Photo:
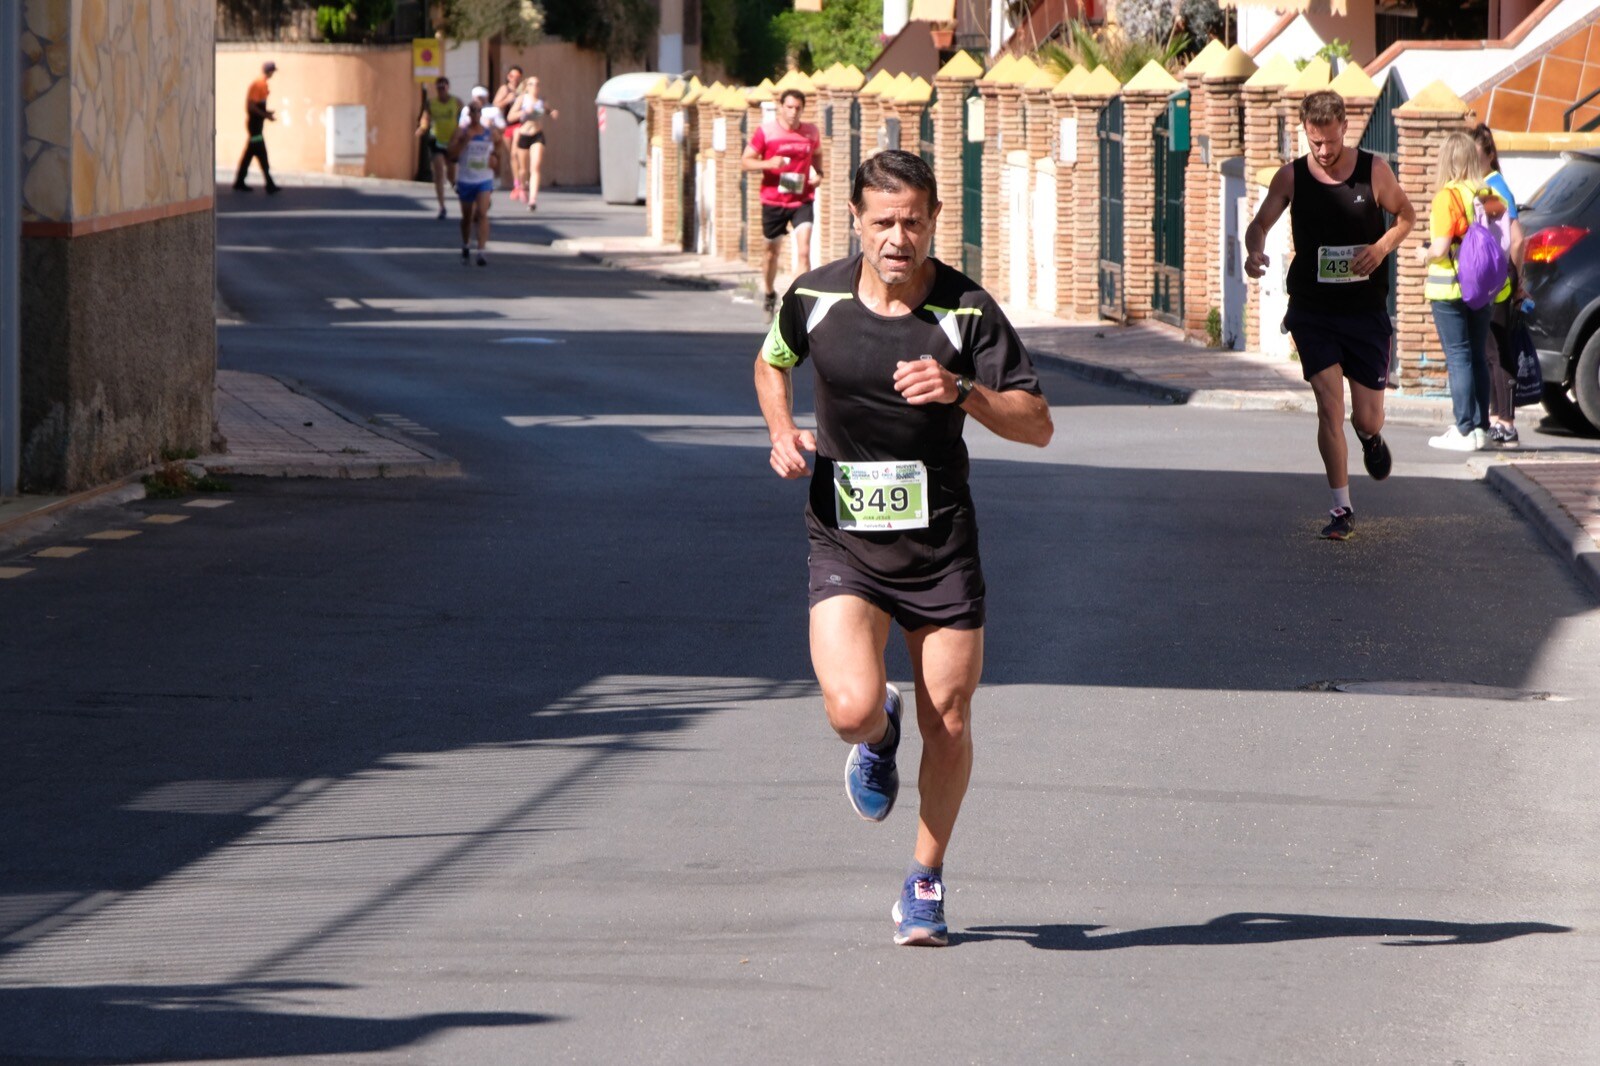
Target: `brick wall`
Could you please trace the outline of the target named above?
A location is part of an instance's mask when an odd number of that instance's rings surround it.
[[[941,77],[935,80],[937,99],[934,114],[935,159],[933,165],[943,204],[936,234],[935,256],[959,270],[962,264],[964,157],[964,117],[966,96],[976,78]]]
[[[1127,319],[1131,322],[1151,318],[1155,261],[1154,230],[1156,208],[1154,158],[1156,143],[1154,124],[1166,107],[1167,92],[1126,91],[1124,95],[1124,271]]]
[[[1077,318],[1098,319],[1099,298],[1098,277],[1100,254],[1099,221],[1100,197],[1098,125],[1101,115],[1114,97],[1101,94],[1076,94],[1069,98],[1076,113],[1078,130],[1078,158],[1073,170],[1073,181],[1076,195],[1071,227],[1073,239],[1072,256],[1079,265],[1073,280],[1073,310]]]
[[[1418,260],[1415,250],[1421,240],[1410,240],[1397,251],[1398,269],[1396,323],[1400,370],[1400,387],[1407,391],[1447,391],[1444,359],[1425,292],[1426,266]],[[1394,112],[1398,137],[1398,180],[1417,213],[1416,235],[1426,236],[1439,148],[1448,133],[1465,128],[1466,110],[1415,110],[1406,104]]]

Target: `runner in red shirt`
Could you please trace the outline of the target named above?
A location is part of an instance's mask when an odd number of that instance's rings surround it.
[[[764,256],[765,312],[774,314],[777,304],[775,288],[779,248],[786,232],[793,227],[797,253],[797,275],[810,271],[810,243],[815,187],[821,179],[820,132],[815,125],[800,121],[807,100],[802,92],[791,88],[782,93],[775,121],[765,122],[754,133],[741,158],[741,170],[761,172],[762,231],[767,243]]]

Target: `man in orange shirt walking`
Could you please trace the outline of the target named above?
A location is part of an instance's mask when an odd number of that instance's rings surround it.
[[[276,69],[275,63],[270,60],[263,64],[262,77],[252,82],[247,92],[247,123],[248,141],[240,162],[233,187],[237,191],[252,191],[245,182],[252,159],[258,159],[265,182],[266,191],[271,195],[280,190],[271,177],[264,139],[264,122],[275,120],[275,114],[266,107],[269,93],[269,81]]]

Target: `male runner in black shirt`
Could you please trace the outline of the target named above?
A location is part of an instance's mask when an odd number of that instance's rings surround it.
[[[1385,160],[1345,145],[1347,126],[1343,99],[1333,90],[1310,93],[1302,102],[1299,114],[1311,152],[1280,168],[1245,236],[1247,275],[1260,279],[1270,259],[1263,252],[1266,235],[1285,210],[1290,208],[1294,254],[1286,277],[1290,304],[1283,323],[1293,337],[1305,376],[1312,388],[1318,407],[1318,443],[1333,499],[1329,521],[1319,534],[1326,539],[1345,540],[1353,534],[1344,420],[1344,386],[1348,379],[1352,403],[1351,422],[1362,445],[1365,468],[1376,481],[1387,477],[1393,465],[1389,449],[1381,437],[1392,331],[1387,309],[1388,274],[1380,267],[1414,227],[1414,209]],[[1386,229],[1384,211],[1396,217]]]
[[[985,594],[962,430],[968,414],[1001,437],[1043,447],[1053,435],[1051,416],[1024,348],[992,297],[960,273],[929,256],[940,207],[933,172],[917,155],[888,150],[862,163],[854,178],[850,207],[862,253],[799,276],[784,297],[755,365],[755,385],[772,444],[769,463],[785,479],[813,473],[806,520],[810,542],[810,649],[830,725],[851,747],[846,769],[846,794],[861,817],[878,822],[889,814],[899,789],[894,755],[900,736],[901,693],[886,681],[884,652],[892,621],[903,630],[914,672],[917,721],[923,739],[918,836],[911,866],[893,910],[896,944],[945,945],[942,864],[971,772],[970,702],[981,677]],[[815,372],[816,435],[794,423],[790,371],[809,357]],[[815,472],[809,469],[805,452],[816,452]]]

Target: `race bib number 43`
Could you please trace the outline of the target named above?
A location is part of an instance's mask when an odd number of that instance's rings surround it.
[[[863,462],[836,462],[834,466],[834,484],[838,529],[850,531],[882,531],[924,528],[928,526],[927,501],[927,475],[925,465],[919,461]]]
[[[1335,284],[1361,282],[1367,280],[1365,276],[1355,274],[1352,270],[1352,261],[1365,246],[1361,245],[1351,246],[1319,246],[1317,264],[1318,262],[1317,282],[1322,283],[1331,283]]]

